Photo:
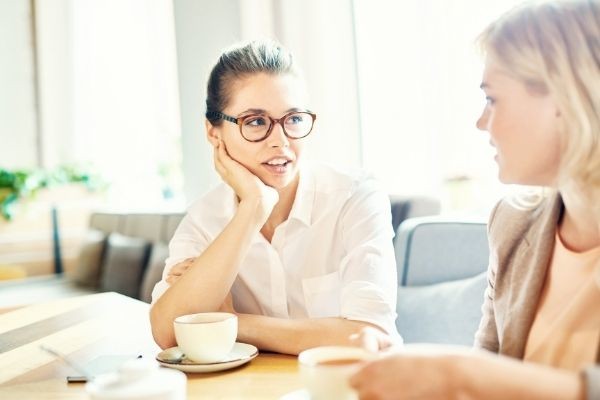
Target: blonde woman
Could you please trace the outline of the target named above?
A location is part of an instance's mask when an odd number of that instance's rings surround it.
[[[424,352],[408,347],[399,353],[368,365],[352,378],[352,383],[363,399],[446,399],[450,398],[513,399],[600,399],[600,17],[600,3],[596,0],[577,0],[528,4],[512,11],[490,25],[479,38],[485,55],[485,69],[481,86],[488,101],[476,125],[488,133],[495,148],[500,181],[551,188],[545,196],[500,202],[493,211],[488,225],[490,246],[489,284],[485,296],[482,320],[475,339],[475,347],[489,351]],[[380,334],[366,331],[361,339],[375,348],[386,346],[390,341]]]

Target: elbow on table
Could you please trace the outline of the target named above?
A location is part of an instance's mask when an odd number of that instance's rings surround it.
[[[161,349],[165,349],[171,347],[176,346],[176,342],[173,328],[172,321],[167,321],[165,317],[158,312],[155,307],[151,307],[150,312],[150,318],[151,330],[153,338],[156,343]]]

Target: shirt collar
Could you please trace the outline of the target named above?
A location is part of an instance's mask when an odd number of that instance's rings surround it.
[[[299,175],[299,180],[295,198],[288,219],[294,219],[299,221],[310,227],[312,220],[312,213],[315,196],[315,178],[313,169],[308,165],[304,165],[300,168]],[[239,201],[234,191],[229,185],[222,183],[225,195],[219,198],[223,199],[221,217],[229,219],[235,214],[239,205]]]
[[[293,205],[288,219],[294,219],[303,223],[307,226],[310,226],[312,221],[312,213],[315,197],[315,178],[313,169],[308,165],[304,164],[300,169],[299,174],[299,181]]]

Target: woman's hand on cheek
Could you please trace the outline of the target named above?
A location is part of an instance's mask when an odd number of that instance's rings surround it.
[[[252,202],[257,202],[258,210],[262,219],[266,220],[279,199],[278,193],[275,189],[264,184],[258,177],[237,161],[231,158],[227,151],[225,143],[220,138],[214,150],[214,160],[215,168],[224,181],[233,189],[240,200],[240,203],[247,201]]]

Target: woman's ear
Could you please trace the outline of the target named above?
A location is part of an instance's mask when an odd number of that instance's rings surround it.
[[[207,139],[213,146],[214,147],[216,147],[220,139],[220,133],[218,127],[214,126],[208,119],[205,119],[205,127],[206,131]]]

